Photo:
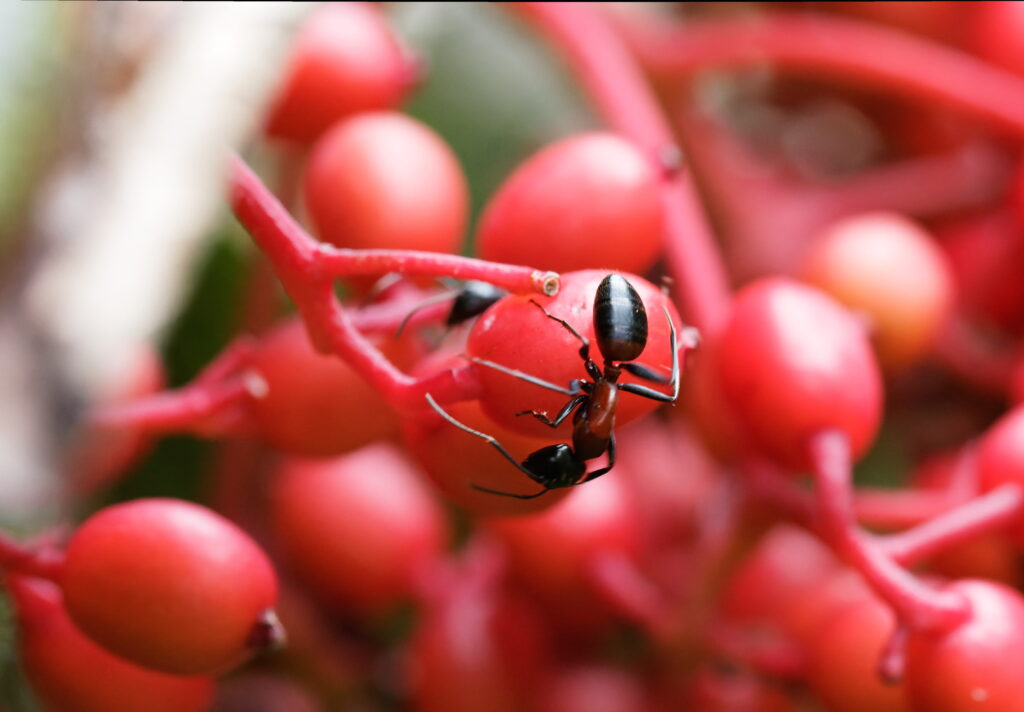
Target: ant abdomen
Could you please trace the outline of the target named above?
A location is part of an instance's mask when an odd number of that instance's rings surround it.
[[[648,336],[648,324],[646,312],[642,300],[633,286],[623,276],[616,274],[609,274],[600,283],[596,292],[593,310],[593,321],[595,336],[599,349],[605,361],[632,361],[639,357],[646,345]]]

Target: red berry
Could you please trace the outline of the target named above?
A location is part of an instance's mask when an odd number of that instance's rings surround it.
[[[849,218],[833,224],[820,233],[804,258],[800,274],[804,280],[822,290],[853,311],[861,313],[869,319],[872,339],[880,361],[885,367],[900,368],[921,359],[927,352],[952,307],[954,289],[952,273],[945,256],[930,236],[914,223],[895,213],[871,213]]]
[[[895,628],[895,618],[890,607],[866,591],[862,597],[831,608],[822,616],[804,641],[807,648],[808,684],[830,712],[859,712],[866,710],[881,712],[904,712],[910,710],[904,686],[884,682],[879,675],[878,664],[887,643]]]
[[[364,249],[381,248],[420,250],[449,253],[459,252],[468,212],[468,191],[459,163],[449,148],[430,128],[405,115],[389,112],[375,112],[358,115],[334,125],[314,145],[305,174],[304,189],[310,217],[321,239],[341,247]]]
[[[931,712],[967,712],[971,711],[1018,712],[1024,709],[1024,677],[1020,676],[1018,663],[1024,656],[1024,601],[1016,590],[993,582],[967,579],[948,584],[944,589],[964,595],[971,612],[967,620],[950,630],[912,632],[908,644],[905,681],[913,709]]]
[[[85,633],[111,651],[141,665],[178,674],[195,674],[221,672],[243,661],[257,649],[276,641],[266,639],[279,631],[271,609],[277,597],[277,581],[269,560],[254,542],[236,526],[206,508],[183,501],[159,498],[138,500],[111,506],[97,512],[79,527],[68,544],[62,582],[67,609],[73,620]]]
[[[1005,484],[1015,484],[1024,488],[1024,406],[1018,406],[1006,414],[993,425],[981,440],[978,449],[977,470],[978,482],[984,491],[991,490]],[[1015,524],[1014,537],[1019,544],[1024,544],[1024,521]]]
[[[424,603],[407,652],[412,709],[418,712],[518,712],[529,708],[539,680],[548,663],[547,642],[535,611],[523,601],[504,590],[494,578],[495,572],[481,570],[479,565],[492,566],[493,562],[471,561],[469,566],[457,571],[441,571],[431,594]]]
[[[447,541],[445,515],[427,488],[418,469],[392,444],[375,443],[336,459],[283,459],[273,478],[269,497],[273,530],[285,562],[298,573],[321,599],[342,610],[352,608],[354,613],[385,613],[413,595],[417,577],[440,560]]]
[[[787,525],[777,525],[766,534],[744,558],[730,576],[719,597],[720,613],[734,621],[768,621],[781,624],[794,601],[802,592],[820,587],[838,571],[839,565],[835,557],[818,539],[801,529]]]
[[[882,406],[882,380],[863,327],[848,311],[818,290],[779,277],[753,282],[738,293],[719,347],[719,373],[725,393],[752,437],[763,450],[788,466],[802,470],[809,465],[807,446],[812,435],[828,429],[838,429],[848,436],[853,456],[861,455],[871,444],[880,421]]]
[[[280,325],[262,337],[253,358],[253,367],[267,385],[266,392],[253,400],[253,414],[259,436],[269,444],[289,454],[316,456],[335,455],[355,449],[373,441],[394,435],[398,427],[397,415],[378,393],[345,362],[336,356],[321,354],[314,349],[300,320],[295,319]],[[400,348],[393,342],[379,344],[386,356],[401,361]]]
[[[47,581],[11,575],[6,582],[17,610],[19,657],[34,691],[46,709],[58,712],[202,712],[210,708],[214,691],[214,680],[209,677],[187,677],[150,670],[113,655],[82,634],[73,624],[64,609],[59,587]]]
[[[537,514],[487,520],[486,525],[506,546],[509,556],[510,570],[524,588],[532,592],[566,623],[585,629],[606,621],[609,612],[596,593],[592,575],[593,557],[599,555],[620,555],[636,561],[641,547],[641,522],[636,504],[629,495],[624,479],[629,474],[616,468],[612,473],[578,488],[556,506]]]
[[[545,316],[530,299],[540,303],[553,315],[567,321],[591,343],[590,356],[601,366],[601,359],[593,327],[593,305],[597,287],[608,273],[595,269],[561,274],[561,289],[554,298],[510,296],[496,303],[474,325],[467,344],[467,354],[519,370],[564,387],[573,379],[588,378],[578,351],[581,343],[561,325]],[[547,412],[552,418],[567,400],[567,396],[528,383],[490,368],[480,366],[483,393],[480,402],[488,416],[504,427],[547,440],[567,440],[571,431],[571,418],[556,431],[529,417],[517,417],[514,413],[530,410]],[[683,325],[674,307],[664,293],[645,280],[634,275],[625,275],[644,302],[648,323],[648,339],[645,349],[635,361],[669,376],[672,361],[667,310],[678,333]],[[615,422],[620,426],[650,412],[659,405],[656,401],[625,393],[619,396]],[[619,382],[652,384],[624,373]],[[680,333],[678,345],[681,355],[687,347],[685,334]]]
[[[417,70],[398,42],[378,8],[363,1],[321,4],[307,19],[298,33],[289,66],[268,118],[267,133],[274,137],[300,142],[312,141],[338,119],[362,111],[396,108],[401,102],[412,85]]]
[[[988,1],[972,3],[973,21],[970,26],[970,46],[981,57],[998,66],[1015,73],[1024,75],[1024,6],[1017,2],[1005,2]]]
[[[1011,331],[1018,331],[1024,327],[1024,280],[1020,279],[1018,265],[1024,261],[1024,237],[1015,216],[1004,209],[951,225],[939,233],[943,248],[948,255],[958,287],[959,305],[968,315],[988,325]]]
[[[653,161],[631,143],[615,134],[594,132],[567,138],[547,147],[519,167],[491,199],[481,219],[476,245],[481,258],[564,272],[589,268],[642,273],[650,268],[659,254],[663,238],[663,215],[659,190],[660,177]]]

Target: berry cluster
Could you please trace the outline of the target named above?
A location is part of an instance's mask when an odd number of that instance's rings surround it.
[[[116,396],[92,408],[66,461],[70,500],[87,503],[128,477],[162,436],[183,435],[217,443],[207,505],[151,495],[97,508],[79,524],[24,540],[0,534],[0,586],[13,608],[20,664],[42,708],[56,712],[386,710],[426,712],[557,712],[1024,711],[1024,598],[1020,548],[1024,542],[1024,160],[1024,3],[767,3],[735,13],[723,4],[682,5],[672,18],[641,8],[563,3],[506,3],[502,11],[552,48],[607,126],[558,139],[524,160],[487,199],[470,231],[470,189],[454,150],[429,126],[399,110],[426,74],[376,5],[350,1],[317,6],[296,36],[291,61],[254,148],[271,154],[272,191],[240,155],[228,155],[225,201],[255,243],[247,324],[186,384],[167,389],[157,357],[144,352]],[[281,287],[291,303],[281,311],[264,297]],[[473,257],[460,252],[469,230]]]

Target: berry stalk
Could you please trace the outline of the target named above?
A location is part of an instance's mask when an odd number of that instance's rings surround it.
[[[658,76],[684,78],[705,70],[766,65],[884,89],[925,102],[931,109],[946,108],[977,117],[1015,135],[1024,135],[1024,80],[962,52],[874,24],[833,17],[801,15],[706,21],[666,28],[645,20],[633,19],[622,23],[623,35],[641,62]],[[849,51],[851,47],[870,48],[870,51]]]
[[[850,450],[846,435],[836,431],[825,431],[813,437],[809,446],[816,486],[817,513],[825,541],[860,573],[871,588],[892,607],[897,617],[914,630],[941,630],[950,629],[965,620],[970,613],[966,599],[956,593],[939,591],[924,584],[897,563],[867,535],[856,527],[853,517]]]
[[[724,319],[730,300],[730,292],[724,264],[689,173],[678,166],[678,148],[670,126],[633,58],[600,12],[585,4],[521,2],[508,4],[537,27],[565,56],[584,89],[609,124],[636,144],[661,165],[665,177],[661,188],[666,224],[665,256],[679,292],[677,302],[685,317],[700,330],[710,332]]]

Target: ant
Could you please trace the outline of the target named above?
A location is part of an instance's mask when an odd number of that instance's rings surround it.
[[[483,359],[470,359],[477,363],[495,369],[542,387],[571,396],[553,420],[538,411],[522,411],[516,416],[529,415],[555,429],[574,412],[572,445],[561,443],[544,447],[530,454],[520,463],[493,437],[461,423],[441,408],[428,393],[426,398],[431,407],[450,424],[488,442],[521,471],[544,488],[539,492],[525,495],[494,490],[469,483],[474,489],[491,494],[522,499],[533,499],[551,490],[582,484],[609,472],[614,467],[616,457],[613,427],[618,395],[620,391],[667,403],[676,402],[679,390],[679,364],[675,326],[667,309],[665,313],[669,323],[672,364],[669,380],[644,365],[631,362],[640,356],[647,344],[648,322],[645,308],[635,288],[622,275],[610,274],[598,284],[593,311],[594,330],[603,365],[603,369],[590,357],[590,342],[566,321],[551,314],[538,302],[530,300],[546,317],[559,323],[582,343],[579,352],[590,380],[575,379],[565,388],[530,375]],[[618,379],[623,371],[656,383],[672,385],[672,393],[668,394],[637,384],[619,384]],[[608,465],[588,473],[586,461],[601,457],[606,451],[608,455]]]
[[[449,328],[464,323],[469,320],[480,315],[499,300],[508,295],[506,290],[486,282],[471,280],[465,282],[460,289],[443,293],[426,300],[416,307],[405,316],[397,328],[396,337],[400,337],[410,318],[418,311],[427,306],[450,298],[454,295],[452,306],[445,320],[445,326]]]

